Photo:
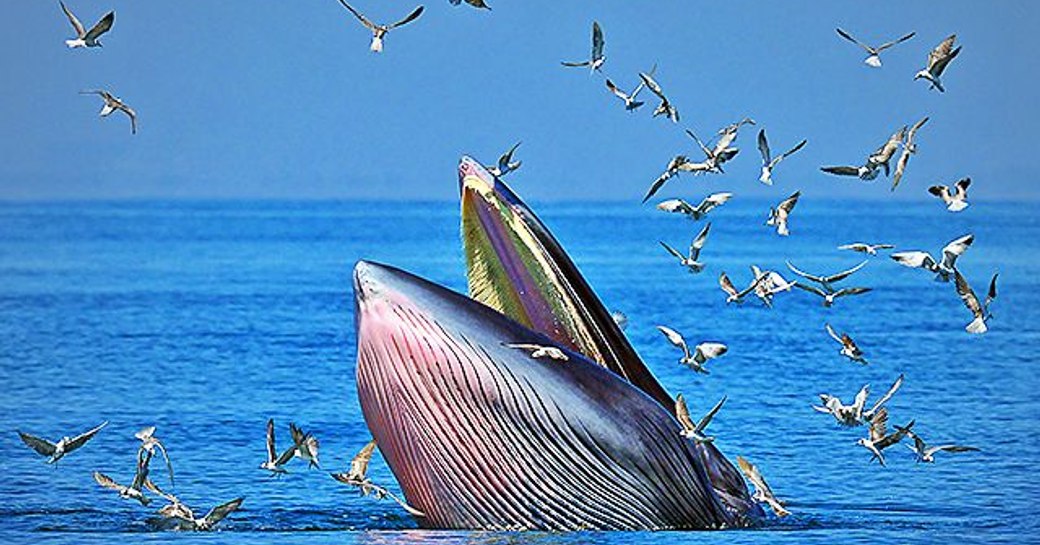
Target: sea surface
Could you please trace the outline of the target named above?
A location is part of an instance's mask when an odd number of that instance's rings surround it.
[[[762,225],[768,202],[736,199],[712,213],[703,274],[687,274],[660,248],[658,240],[684,247],[701,225],[630,203],[533,204],[610,309],[628,314],[627,336],[669,391],[684,393],[699,414],[725,394],[730,400],[711,426],[718,445],[730,458],[740,454],[756,462],[793,514],[755,529],[717,532],[560,534],[421,531],[393,502],[363,498],[328,477],[326,470],[343,470],[369,437],[356,400],[352,267],[361,258],[390,263],[461,291],[465,288],[457,203],[295,202],[0,203],[0,542],[7,543],[460,543],[517,544],[770,543],[1020,543],[1040,540],[1036,506],[1040,457],[1040,218],[1037,204],[977,202],[961,214],[947,213],[938,202],[905,203],[801,201],[791,220],[792,237],[782,239]],[[728,307],[716,279],[725,270],[739,286],[750,281],[749,264],[786,272],[785,259],[810,272],[837,272],[865,258],[835,247],[852,241],[885,242],[938,254],[947,242],[971,231],[977,239],[959,265],[978,293],[984,293],[991,274],[999,271],[999,293],[989,334],[974,337],[962,330],[971,317],[952,288],[879,255],[844,284],[874,287],[873,291],[824,309],[816,297],[801,291],[779,295],[772,311],[754,302]],[[133,476],[137,429],[155,424],[176,468],[175,492],[198,512],[240,495],[246,502],[211,535],[159,533],[151,523],[158,501],[149,510],[95,485],[90,473],[98,469],[125,483]],[[868,462],[869,454],[854,443],[865,429],[842,429],[810,407],[824,391],[849,402],[864,383],[878,396],[902,373],[907,381],[888,407],[894,424],[916,419],[917,432],[934,444],[952,441],[979,446],[982,452],[940,455],[934,465],[918,464],[901,444],[889,450],[887,469]],[[287,476],[275,480],[257,467],[265,458],[264,427],[274,417],[283,443],[291,420],[320,437],[323,472],[294,461]],[[727,342],[731,351],[711,364],[709,377],[678,366],[676,352],[653,327],[667,323],[695,341]],[[105,420],[111,423],[87,446],[51,467],[19,441],[16,429],[55,439],[85,430]],[[862,367],[840,357],[823,323],[853,334],[871,363]],[[375,480],[395,484],[378,454],[371,469]],[[162,463],[153,463],[153,478],[162,479]]]

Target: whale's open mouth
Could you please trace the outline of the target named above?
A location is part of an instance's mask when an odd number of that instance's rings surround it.
[[[713,445],[694,444],[680,435],[670,397],[646,368],[570,260],[537,218],[509,189],[467,158],[460,166],[465,244],[473,299],[388,266],[359,262],[354,274],[358,343],[357,384],[363,414],[376,442],[410,504],[426,514],[418,523],[433,528],[576,530],[581,529],[703,529],[740,526],[755,509],[741,477]],[[509,346],[517,344],[560,348],[566,359],[533,356],[531,349]]]

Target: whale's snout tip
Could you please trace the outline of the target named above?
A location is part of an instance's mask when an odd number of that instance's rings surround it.
[[[385,267],[377,263],[360,259],[355,265],[353,272],[353,282],[356,298],[361,301],[367,300],[380,291],[385,282]]]

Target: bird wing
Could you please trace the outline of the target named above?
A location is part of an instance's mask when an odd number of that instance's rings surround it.
[[[144,488],[157,495],[165,499],[171,503],[179,503],[179,499],[175,496],[164,491],[160,488],[150,479],[146,479],[144,482]]]
[[[689,250],[691,259],[697,259],[701,250],[705,244],[710,230],[711,224],[709,221],[702,229],[696,237],[691,243]]]
[[[129,488],[139,490],[144,486],[148,479],[149,470],[149,466],[152,455],[149,451],[144,451],[139,453],[137,466],[134,478]]]
[[[675,408],[676,417],[682,427],[684,432],[691,432],[696,430],[696,427],[692,420],[683,394],[679,393],[676,397]]]
[[[717,404],[697,423],[696,430],[702,433],[710,423],[714,417],[720,410],[727,400],[727,396],[723,396]]]
[[[561,61],[561,64],[568,67],[576,67],[589,66],[591,63],[591,61],[571,62],[565,61]]]
[[[934,259],[929,253],[920,251],[911,251],[907,252],[897,252],[890,255],[890,258],[905,266],[913,268],[917,268],[934,269],[937,265]]]
[[[607,88],[615,95],[623,100],[628,100],[631,98],[616,86],[608,77],[605,81]]]
[[[749,293],[756,289],[761,282],[765,281],[765,277],[758,277],[753,279],[751,283],[743,290],[735,294],[739,298],[743,297]]]
[[[875,51],[879,52],[883,51],[893,46],[906,41],[914,37],[916,33],[912,32],[896,40],[885,43],[877,47]]]
[[[868,414],[875,415],[880,414],[880,410],[892,397],[899,389],[903,383],[904,379],[904,375],[900,374],[889,389],[872,407],[868,412]]]
[[[498,167],[500,172],[505,172],[510,169],[510,164],[512,161],[513,156],[516,150],[522,142],[516,142],[510,149],[500,156],[498,160]]]
[[[110,11],[89,30],[84,37],[85,40],[94,40],[110,30],[114,23],[115,16],[114,11]]]
[[[705,360],[716,358],[726,353],[728,349],[727,345],[721,343],[709,342],[701,343],[696,346],[696,351],[702,355]]]
[[[61,0],[59,3],[63,11],[76,32],[78,38],[85,36],[86,32],[85,28],[75,15],[70,11]]]
[[[824,280],[823,277],[814,275],[801,270],[794,266],[790,261],[786,261],[787,267],[796,275],[811,281],[816,282],[820,282]]]
[[[686,341],[680,333],[666,326],[658,325],[657,328],[667,339],[673,345],[680,348],[684,351],[686,357],[689,357],[689,350]]]
[[[134,436],[138,439],[142,441],[146,441],[147,439],[152,438],[156,430],[156,426],[147,426],[136,432]]]
[[[202,519],[207,526],[213,526],[228,516],[232,512],[238,509],[245,499],[240,497],[212,508]]]
[[[902,178],[911,155],[909,147],[904,147],[904,148],[898,159],[892,182],[891,190],[894,191],[901,181]]]
[[[639,76],[648,89],[649,89],[662,100],[667,100],[660,85],[652,78],[652,76],[645,73],[640,72]]]
[[[283,452],[278,457],[274,462],[276,466],[280,466],[285,464],[289,462],[296,454],[300,448],[299,444],[294,443],[293,445],[288,448]]]
[[[104,422],[94,428],[75,437],[66,445],[65,452],[70,452],[83,446],[88,441],[93,438],[96,434],[108,424],[108,420]]]
[[[887,429],[888,413],[887,408],[883,407],[873,417],[870,422],[869,429],[869,433],[871,441],[875,442],[879,441],[887,435]]]
[[[807,139],[803,139],[803,140],[793,147],[774,159],[771,166],[774,166],[784,159],[796,153],[802,149],[807,143]]]
[[[836,28],[836,32],[842,37],[847,40],[859,46],[871,54],[874,54],[875,52],[872,48],[862,43],[840,28]]]
[[[842,250],[865,251],[868,247],[868,245],[863,243],[849,243],[851,244],[846,244],[838,246],[837,249]]]
[[[659,241],[659,244],[663,247],[672,255],[681,260],[685,260],[686,256],[681,253],[677,250],[666,243],[662,241]]]
[[[828,333],[835,341],[839,343],[843,343],[842,337],[838,335],[835,331],[829,324],[830,323],[825,323],[825,328]]]
[[[364,480],[367,473],[368,467],[376,448],[376,444],[375,440],[371,440],[359,451],[351,461],[350,469],[348,476],[358,480]]]
[[[377,30],[378,26],[363,15],[351,6],[344,0],[339,0],[340,3],[349,11],[367,28],[372,31]]]
[[[136,134],[136,112],[132,109],[124,104],[120,102],[116,106],[119,110],[124,112],[130,118],[132,127],[132,134]]]
[[[973,234],[969,234],[948,243],[943,249],[943,259],[942,263],[945,267],[953,269],[957,259],[961,255],[970,247],[974,240]]]
[[[394,23],[387,28],[392,29],[402,26],[411,22],[415,20],[422,14],[424,10],[424,6],[420,5],[415,8],[411,13],[404,18]]]
[[[864,385],[856,395],[854,399],[853,406],[857,411],[858,414],[861,414],[868,398],[869,394],[869,385]]]
[[[669,168],[656,179],[650,187],[642,200],[642,203],[647,202],[653,195],[657,193],[664,184],[675,174],[675,170]]]
[[[726,293],[731,296],[738,296],[738,291],[726,273],[722,272],[719,277],[719,284],[722,290]]]
[[[936,74],[941,74],[945,67],[959,52],[960,48],[953,50],[953,46],[957,36],[954,34],[949,36],[945,39],[929,53],[927,71]]]
[[[971,183],[971,177],[966,177],[957,181],[954,186],[955,188],[955,197],[962,199],[967,198],[967,190]]]
[[[752,463],[738,455],[737,457],[738,465],[745,476],[764,497],[773,497],[773,492],[756,466]]]
[[[277,456],[275,442],[275,436],[274,421],[273,418],[268,420],[266,431],[267,462],[272,462],[276,460]]]
[[[819,168],[825,173],[843,176],[859,176],[859,167],[847,166],[824,166]]]
[[[826,297],[827,294],[815,286],[796,282],[792,284],[794,286],[808,292],[813,293],[821,297]]]
[[[991,302],[996,299],[997,295],[997,290],[996,286],[997,278],[999,273],[996,273],[992,276],[984,306],[987,309]]]
[[[306,433],[294,423],[290,422],[289,427],[291,438],[293,443],[297,445],[302,445],[307,438],[309,434]]]
[[[19,431],[18,434],[22,441],[40,455],[47,456],[52,456],[56,450],[56,445],[50,441],[25,433]]]
[[[933,195],[939,198],[948,203],[951,199],[951,193],[948,187],[944,185],[933,185],[928,188],[928,192]]]
[[[592,28],[592,55],[591,57],[594,61],[603,57],[604,41],[603,34],[598,22],[594,21]]]
[[[846,296],[862,294],[867,292],[872,291],[872,288],[862,287],[850,287],[846,288],[843,288],[837,291],[833,294],[833,298],[837,298]]]
[[[108,476],[100,472],[94,471],[93,476],[96,482],[103,487],[106,488],[119,491],[123,490],[124,487],[120,485]]]
[[[862,268],[869,262],[865,260],[858,265],[850,269],[826,277],[823,279],[827,282],[836,282],[848,277]]]
[[[759,131],[757,141],[757,145],[761,155],[764,166],[771,166],[771,154],[765,130],[764,128]]]
[[[784,212],[785,216],[791,212],[795,207],[797,203],[800,196],[800,191],[797,191],[779,204],[777,208],[779,212],[780,211]]]
[[[930,455],[940,451],[953,452],[960,452],[979,451],[980,449],[976,447],[951,444],[941,445],[929,448],[926,453]]]
[[[958,270],[954,270],[956,290],[967,308],[971,311],[974,316],[979,317],[983,315],[983,309],[977,297],[964,277]]]
[[[918,130],[929,121],[929,117],[926,116],[912,126],[908,132],[907,135],[906,141],[908,144],[913,142],[914,139]]]
[[[725,192],[720,193],[714,193],[704,198],[698,206],[704,214],[705,213],[725,203],[732,198],[733,193]]]

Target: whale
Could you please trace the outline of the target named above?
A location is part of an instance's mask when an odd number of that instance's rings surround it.
[[[548,229],[506,184],[466,156],[459,163],[461,215],[469,294],[459,293],[389,265],[360,260],[353,273],[357,346],[356,382],[362,415],[408,504],[422,513],[415,521],[422,528],[492,530],[701,530],[750,526],[763,516],[738,472],[714,445],[685,439],[674,415],[674,401],[634,351],[609,313]],[[556,347],[563,358],[540,357],[515,345]]]

